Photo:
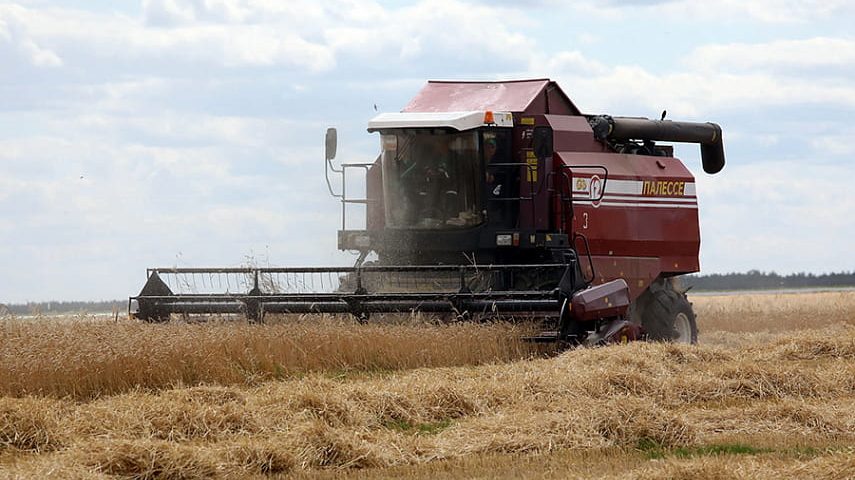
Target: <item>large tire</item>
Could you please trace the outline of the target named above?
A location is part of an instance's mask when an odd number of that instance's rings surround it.
[[[640,321],[650,340],[690,344],[696,344],[698,335],[695,315],[691,304],[684,293],[675,290],[669,280],[661,280],[653,284],[639,299]]]

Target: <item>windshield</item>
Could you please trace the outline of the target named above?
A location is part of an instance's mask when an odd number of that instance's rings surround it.
[[[459,133],[435,129],[401,129],[394,132],[385,132],[382,136],[383,191],[386,209],[386,224],[391,227],[406,228],[459,228],[477,225],[483,222],[483,215],[479,207],[481,198],[482,180],[479,175],[480,167],[477,130]]]

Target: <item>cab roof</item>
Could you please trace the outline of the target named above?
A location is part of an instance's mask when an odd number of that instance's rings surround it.
[[[481,81],[429,81],[401,112],[454,112],[491,110],[525,114],[548,114],[581,115],[580,111],[555,82],[548,79],[519,80],[487,82]]]
[[[485,117],[486,112],[480,111],[471,112],[415,112],[383,113],[378,115],[368,122],[368,132],[380,131],[385,129],[402,128],[426,128],[430,127],[451,128],[459,131],[463,131],[483,126],[513,127],[513,118],[511,112],[493,112],[491,121]]]

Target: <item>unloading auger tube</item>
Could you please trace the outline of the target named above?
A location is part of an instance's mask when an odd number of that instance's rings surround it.
[[[588,121],[592,128],[596,138],[605,141],[617,141],[638,140],[679,142],[700,144],[702,165],[705,172],[709,174],[715,174],[722,170],[725,164],[725,159],[721,126],[714,123],[700,123],[665,120],[651,120],[646,118],[628,117],[614,117],[607,115],[588,116]]]

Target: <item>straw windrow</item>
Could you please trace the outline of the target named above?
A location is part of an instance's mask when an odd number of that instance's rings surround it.
[[[553,357],[532,356],[509,338],[516,328],[506,325],[420,326],[361,326],[343,323],[341,338],[321,324],[320,333],[303,330],[299,355],[274,347],[268,352],[258,345],[275,345],[289,326],[166,325],[162,326],[92,324],[103,331],[83,329],[75,351],[50,350],[29,352],[30,366],[5,353],[1,363],[6,397],[0,398],[0,476],[40,477],[50,471],[66,477],[192,478],[297,475],[326,471],[399,472],[403,475],[432,476],[440,464],[456,465],[463,476],[482,476],[515,471],[508,455],[566,465],[586,459],[586,452],[599,452],[603,460],[625,468],[591,467],[591,472],[618,478],[690,478],[690,472],[712,478],[793,476],[844,479],[823,473],[855,469],[846,446],[855,443],[855,361],[855,327],[850,314],[824,327],[775,333],[696,346],[642,343],[569,351]],[[17,320],[4,326],[4,340],[18,353],[38,346],[73,350],[64,326],[43,320],[28,326]],[[167,344],[121,351],[136,342],[119,337],[110,351],[104,333],[128,332],[159,339],[188,334],[197,351],[174,337]],[[82,365],[68,364],[69,375],[60,378],[61,365],[50,368],[49,359],[77,359]],[[445,353],[436,357],[408,336],[421,329],[421,339]],[[237,330],[233,338],[217,342],[229,326]],[[232,360],[230,367],[205,363]],[[25,339],[39,330],[47,337]],[[334,361],[312,355],[337,355]],[[376,337],[377,345],[357,334]]]

